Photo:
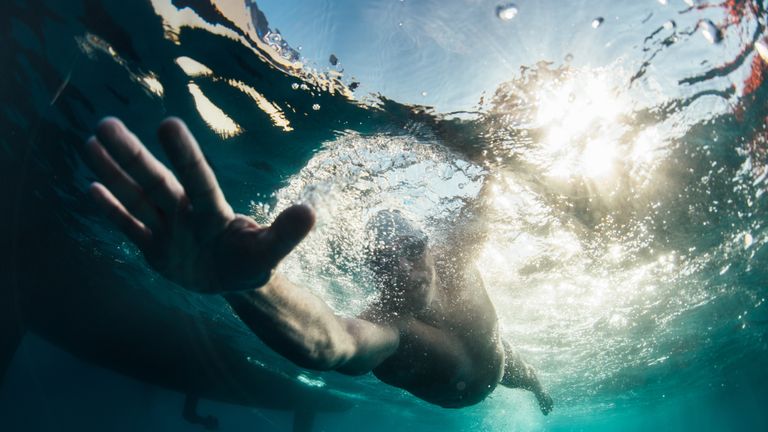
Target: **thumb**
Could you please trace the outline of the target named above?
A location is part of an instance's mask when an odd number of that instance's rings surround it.
[[[314,225],[315,221],[315,213],[311,208],[305,205],[294,205],[280,213],[268,229],[270,254],[274,257],[276,263],[283,259],[289,253],[304,239]]]

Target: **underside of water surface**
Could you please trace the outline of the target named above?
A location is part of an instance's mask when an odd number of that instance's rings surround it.
[[[8,366],[0,390],[0,429],[9,431],[202,430],[181,418],[184,395],[200,396],[199,412],[218,417],[220,431],[284,431],[304,412],[314,412],[314,430],[518,431],[765,430],[768,375],[768,83],[767,3],[758,0],[518,1],[455,0],[287,1],[260,0],[3,0],[0,4],[0,253],[0,335]],[[159,121],[171,115],[183,118],[197,137],[233,209],[265,224],[294,202],[310,203],[317,213],[317,226],[279,270],[326,302],[340,316],[355,316],[377,300],[365,255],[371,240],[365,224],[380,210],[399,210],[436,245],[455,234],[470,212],[487,226],[489,235],[465,237],[498,315],[501,333],[536,370],[554,400],[555,410],[545,418],[529,392],[498,388],[483,402],[457,411],[435,407],[368,375],[354,377],[303,370],[270,350],[244,326],[221,298],[190,293],[152,272],[134,246],[101,216],[84,192],[95,178],[79,158],[95,124],[106,115],[118,116],[164,161],[155,133]]]

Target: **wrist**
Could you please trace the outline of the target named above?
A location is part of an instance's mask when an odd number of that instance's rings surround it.
[[[252,277],[245,279],[228,281],[222,284],[223,292],[240,292],[258,289],[270,283],[276,277],[276,272],[274,268],[268,271],[264,271]]]

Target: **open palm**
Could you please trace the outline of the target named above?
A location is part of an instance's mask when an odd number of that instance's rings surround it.
[[[86,162],[101,180],[92,184],[91,193],[110,219],[136,244],[152,267],[164,276],[188,289],[200,292],[217,293],[258,287],[268,282],[276,266],[306,235],[314,224],[314,213],[307,206],[297,205],[283,211],[269,227],[261,226],[247,216],[235,214],[225,198],[195,139],[182,121],[175,118],[166,119],[158,129],[160,141],[179,177],[157,160],[133,133],[117,118],[105,118],[99,125],[95,136],[86,142]]]

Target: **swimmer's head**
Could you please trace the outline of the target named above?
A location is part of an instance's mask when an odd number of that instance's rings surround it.
[[[395,303],[392,306],[400,310],[418,311],[424,308],[430,303],[434,295],[435,275],[434,262],[428,248],[428,239],[424,232],[413,226],[398,210],[384,210],[377,213],[368,223],[368,230],[372,242],[367,261],[374,274],[384,302]]]

